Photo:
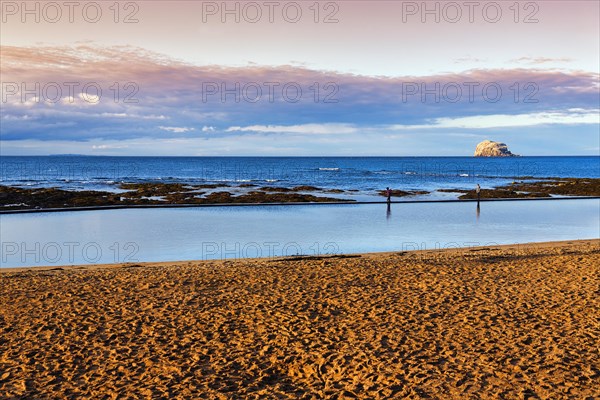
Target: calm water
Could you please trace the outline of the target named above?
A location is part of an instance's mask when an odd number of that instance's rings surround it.
[[[148,181],[227,184],[234,186],[246,183],[252,183],[262,186],[276,186],[291,187],[301,185],[311,185],[333,189],[358,190],[357,195],[374,195],[375,191],[390,186],[397,189],[423,189],[431,191],[442,188],[472,188],[477,183],[486,188],[510,183],[517,177],[591,177],[600,178],[600,157],[528,157],[506,158],[442,157],[101,157],[67,156],[29,157],[0,156],[0,184],[29,187],[47,187],[52,186],[78,190],[87,189],[116,190],[119,182],[141,182]]]
[[[1,250],[2,267],[180,260],[213,259],[231,259],[247,257],[268,257],[299,254],[303,255],[407,250],[595,238],[600,238],[600,200],[489,202],[482,203],[479,217],[474,203],[394,204],[389,215],[385,205],[339,205],[195,208],[185,209],[147,209],[5,215],[0,216]]]

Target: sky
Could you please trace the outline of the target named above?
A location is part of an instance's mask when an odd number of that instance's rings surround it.
[[[126,1],[28,2],[0,1],[0,155],[89,154],[93,155],[272,156],[376,155],[393,156],[471,156],[477,143],[487,139],[505,142],[514,153],[525,155],[600,155],[600,3],[596,1],[415,1]]]

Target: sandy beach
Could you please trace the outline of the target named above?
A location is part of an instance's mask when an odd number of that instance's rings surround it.
[[[101,266],[2,270],[0,278],[0,398],[224,398],[413,398],[600,399],[600,240],[435,251],[387,253],[329,257],[105,265]]]

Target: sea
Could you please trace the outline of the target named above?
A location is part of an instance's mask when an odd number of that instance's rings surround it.
[[[512,244],[532,246],[537,242],[600,238],[600,199],[573,199],[569,200],[520,200],[476,203],[468,202],[434,202],[379,204],[278,205],[268,206],[131,209],[31,213],[23,214],[0,214],[0,268],[20,267],[187,260],[228,260],[259,257],[306,256],[371,252],[422,250]]]
[[[133,209],[0,215],[0,268],[31,266],[138,262],[153,261],[227,259],[332,254],[465,247],[600,238],[600,199],[571,199],[559,201],[537,201],[483,202],[481,206],[468,202],[432,202],[391,204],[309,205],[294,205],[168,209]],[[112,157],[76,156],[10,157],[0,157],[0,184],[31,188],[54,187],[72,190],[95,190],[120,191],[119,184],[125,182],[164,182],[226,185],[228,191],[252,190],[244,185],[283,187],[307,185],[344,190],[343,195],[358,200],[376,200],[377,192],[388,186],[399,190],[421,190],[430,192],[428,200],[459,195],[436,191],[440,189],[472,189],[477,183],[484,187],[500,186],[515,181],[554,177],[600,177],[600,157],[527,157],[505,158],[441,157]]]
[[[34,188],[53,187],[70,190],[101,190],[118,192],[120,183],[156,182],[194,184],[214,184],[232,187],[253,185],[290,188],[297,186],[308,185],[326,189],[339,189],[350,192],[357,199],[373,196],[386,187],[402,190],[425,190],[440,198],[448,195],[437,189],[471,189],[477,184],[486,189],[507,184],[519,180],[554,177],[600,178],[600,156],[483,158],[467,157],[118,157],[62,155],[58,156],[0,156],[0,185]]]

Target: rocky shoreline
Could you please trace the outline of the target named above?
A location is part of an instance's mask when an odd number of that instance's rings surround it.
[[[600,179],[584,178],[548,178],[544,180],[532,181],[516,181],[508,185],[497,187],[493,189],[481,189],[480,194],[480,198],[485,199],[513,198],[546,198],[560,196],[587,196],[591,197],[600,196]],[[458,199],[477,199],[478,197],[475,190],[448,189],[440,189],[439,192],[454,193],[461,193]]]
[[[357,190],[326,189],[306,185],[289,188],[281,187],[259,187],[248,184],[236,186],[206,184],[202,185],[189,185],[178,183],[123,183],[118,186],[119,192],[98,191],[90,190],[77,191],[54,188],[26,188],[6,186],[0,186],[0,210],[43,209],[81,207],[159,205],[180,205],[274,203],[295,203],[356,202],[347,196],[356,194]],[[600,179],[588,178],[550,178],[534,180],[528,178],[503,186],[481,190],[480,199],[528,198],[546,198],[558,196],[600,196]],[[436,189],[435,192],[456,194],[458,199],[477,199],[477,193],[471,189]],[[401,198],[427,195],[435,193],[423,190],[401,190],[393,189],[391,198]],[[385,190],[375,192],[378,199],[387,195]],[[242,188],[244,192],[238,192]]]
[[[28,209],[36,209],[101,206],[201,204],[267,203],[308,202],[334,202],[347,201],[342,199],[305,193],[310,191],[328,193],[320,188],[305,186],[290,188],[277,188],[267,187],[252,189],[243,194],[235,195],[223,185],[191,185],[164,183],[125,183],[120,185],[118,189],[127,190],[119,193],[102,191],[73,191],[54,188],[25,189],[16,187],[0,186],[0,209],[5,210]]]

